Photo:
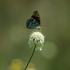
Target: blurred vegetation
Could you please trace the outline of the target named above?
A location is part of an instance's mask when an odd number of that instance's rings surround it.
[[[30,46],[28,44],[29,34],[33,31],[31,30],[26,28],[26,20],[32,15],[33,11],[38,10],[38,11],[40,15],[41,21],[41,25],[42,29],[41,31],[45,36],[45,44],[43,49],[40,53],[40,51],[36,51],[31,61],[34,64],[31,64],[31,69],[34,70],[70,70],[70,1],[68,0],[0,0],[0,70],[22,70],[25,66],[25,65],[30,57],[31,54],[33,49],[28,47]],[[32,65],[33,67],[35,69],[32,69]]]

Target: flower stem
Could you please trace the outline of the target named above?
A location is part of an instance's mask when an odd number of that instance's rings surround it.
[[[26,69],[28,66],[33,56],[35,51],[36,45],[35,45],[34,49],[30,58],[24,70],[26,70]]]

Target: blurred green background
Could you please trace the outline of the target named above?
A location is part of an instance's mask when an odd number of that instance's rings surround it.
[[[28,70],[70,70],[70,1],[68,0],[0,0],[0,70],[23,70],[27,62],[28,61],[33,50],[33,48],[30,48],[28,44],[29,34],[33,31],[31,30],[26,28],[26,21],[33,13],[33,11],[38,10],[39,14],[40,14],[41,24],[42,30],[41,31],[45,36],[45,42],[44,47],[42,51],[36,51],[32,59],[30,64],[29,65]]]

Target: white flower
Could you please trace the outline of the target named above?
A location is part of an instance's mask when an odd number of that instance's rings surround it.
[[[36,44],[36,49],[34,50],[40,50],[41,51],[43,47],[44,43],[44,37],[42,33],[40,32],[36,32],[38,31],[34,32],[33,33],[29,35],[29,42],[28,43],[30,47],[35,47]]]

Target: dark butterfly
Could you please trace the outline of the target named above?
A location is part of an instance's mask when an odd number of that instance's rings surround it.
[[[34,11],[32,16],[26,21],[26,27],[29,29],[41,29],[40,24],[40,16],[38,12],[39,11]]]

